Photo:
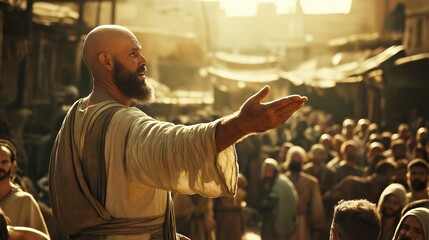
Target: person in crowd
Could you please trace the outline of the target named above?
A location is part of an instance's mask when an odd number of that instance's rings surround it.
[[[408,170],[408,160],[407,162],[404,158],[403,160],[400,160],[395,163],[396,166],[395,175],[393,179],[394,184],[395,183],[399,183],[404,186],[408,193],[410,187],[409,186],[407,178]]]
[[[208,240],[216,240],[215,232],[216,223],[214,219],[213,206],[213,198],[206,198],[199,195],[174,194],[173,198],[176,221],[177,231],[187,236],[191,239]]]
[[[407,151],[407,149],[405,143],[402,139],[396,139],[391,141],[391,145],[390,148],[391,152],[391,156],[386,159],[389,161],[395,162],[399,160],[404,159],[408,160]]]
[[[335,177],[337,182],[339,182],[344,178],[348,176],[363,176],[364,174],[363,170],[359,168],[358,167],[356,163],[358,156],[358,149],[355,142],[352,140],[347,140],[347,141],[343,143],[341,147],[342,159],[338,167],[335,171]]]
[[[406,191],[404,187],[400,184],[396,183],[392,183],[383,191],[381,195],[377,205],[377,209],[381,217],[381,232],[379,240],[392,240],[397,225],[401,217],[401,211],[404,206],[405,208],[406,200]]]
[[[4,139],[0,139],[0,206],[6,215],[10,220],[12,226],[21,226],[33,228],[49,235],[47,227],[41,212],[39,206],[33,196],[29,193],[22,190],[18,185],[13,182],[14,172],[17,165],[18,157],[16,149],[13,143]]]
[[[428,128],[426,127],[420,127],[416,132],[416,143],[419,144],[428,151],[429,151],[429,137]]]
[[[262,215],[261,238],[263,240],[290,240],[291,235],[296,231],[298,202],[298,194],[294,185],[285,175],[280,172],[280,168],[278,163],[275,159],[267,158],[262,162],[262,177],[260,187],[260,196],[258,202],[258,209]]]
[[[386,161],[382,161],[377,164],[374,174],[370,176],[366,177],[351,176],[347,177],[333,187],[331,190],[327,191],[323,197],[326,210],[332,209],[335,203],[342,199],[346,200],[359,199],[366,199],[374,203],[377,203],[383,190],[390,184],[392,183],[392,179],[394,175],[395,168],[394,164]]]
[[[214,209],[215,218],[216,226],[216,239],[233,240],[241,239],[244,234],[244,223],[243,214],[242,210],[245,203],[247,184],[248,186],[247,180],[243,174],[239,174],[238,181],[238,187],[236,195],[232,197],[220,197],[215,200]]]
[[[358,120],[355,130],[355,135],[359,138],[362,143],[366,143],[368,140],[370,134],[369,133],[369,127],[371,123],[370,119],[362,118]]]
[[[298,223],[296,232],[293,235],[291,239],[296,240],[303,240],[318,239],[326,226],[325,216],[321,194],[317,178],[314,177],[302,171],[303,165],[307,160],[307,156],[305,151],[302,147],[294,146],[288,151],[285,162],[286,175],[293,183],[298,193],[299,200],[297,218]]]
[[[331,135],[327,133],[323,133],[325,134],[322,134],[319,140],[319,143],[323,145],[327,154],[327,156],[324,162],[325,163],[327,163],[336,157],[337,155],[336,151],[334,149],[333,139]]]
[[[428,208],[429,210],[429,199],[420,199],[422,200],[417,200],[407,204],[407,205],[404,206],[401,212],[401,216],[404,216],[406,212],[407,212],[412,209],[420,207]]]
[[[331,168],[326,167],[325,162],[326,157],[327,159],[327,154],[326,150],[322,144],[314,144],[311,148],[309,154],[310,161],[304,165],[303,170],[304,172],[313,176],[317,178],[319,184],[320,190],[322,195],[336,184],[335,173]]]
[[[383,144],[385,151],[384,150],[383,154],[386,158],[391,157],[392,153],[391,148],[392,137],[393,133],[389,131],[383,131],[381,134],[381,143]]]
[[[0,240],[50,240],[49,236],[42,232],[33,228],[21,226],[11,226],[10,223],[10,219],[6,216],[1,208],[0,209]]]
[[[421,199],[429,199],[429,193],[427,187],[428,180],[429,174],[429,167],[426,161],[422,159],[413,159],[408,165],[408,171],[407,176],[408,184],[410,188],[410,192],[407,193],[408,202],[412,202]]]
[[[296,125],[293,129],[295,130],[295,134],[293,138],[291,139],[291,143],[295,145],[301,146],[303,148],[307,151],[308,151],[314,142],[313,140],[306,136],[305,132],[308,127],[308,125],[306,121],[297,119],[299,120],[296,121]]]
[[[377,240],[379,236],[381,228],[381,223],[380,216],[376,209],[375,204],[363,199],[353,200],[340,200],[334,209],[333,219],[330,230],[330,240]]]
[[[340,134],[335,134],[337,135],[334,135],[332,140],[333,142],[334,149],[336,153],[335,157],[328,162],[327,165],[327,166],[335,171],[339,167],[343,157],[341,151],[341,147],[346,140],[344,136]]]
[[[429,209],[421,207],[419,207],[410,210],[403,215],[397,227],[394,235],[393,240],[425,240],[429,239]]]
[[[428,162],[429,162],[429,160],[428,151],[420,144],[416,145],[412,151],[412,159],[414,159],[418,158],[423,159]]]
[[[399,138],[406,142],[410,139],[412,135],[411,130],[409,124],[405,123],[402,123],[398,125],[397,132]]]
[[[383,145],[379,142],[372,142],[372,143],[368,145],[366,157],[367,166],[365,168],[365,175],[368,176],[372,175],[374,171],[374,169],[377,163],[383,160],[385,160],[385,158],[382,154],[384,150]]]
[[[296,111],[303,106],[308,98],[295,95],[284,97],[267,102],[262,102],[270,90],[269,86],[264,87],[245,102],[237,112],[211,122],[185,126],[155,120],[130,104],[150,104],[154,98],[153,88],[146,80],[148,60],[142,55],[142,47],[133,33],[127,28],[116,25],[103,25],[95,28],[87,34],[83,44],[83,58],[92,75],[93,89],[89,95],[76,101],[69,111],[54,143],[49,170],[49,189],[53,212],[62,230],[66,235],[83,238],[158,239],[176,239],[176,235],[170,190],[181,194],[197,194],[207,197],[232,196],[236,192],[238,172],[234,143],[248,135],[279,127]]]

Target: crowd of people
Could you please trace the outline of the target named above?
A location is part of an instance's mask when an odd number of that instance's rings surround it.
[[[367,224],[379,222],[376,238],[366,238],[354,221],[342,228],[358,237],[346,239],[364,239],[397,240],[399,235],[416,234],[414,230],[406,231],[398,227],[407,207],[418,203],[417,207],[427,207],[429,203],[429,195],[427,185],[429,178],[428,156],[429,144],[427,122],[420,120],[420,124],[411,123],[402,123],[392,130],[382,128],[367,119],[359,119],[345,118],[340,127],[336,124],[318,121],[329,117],[315,117],[325,114],[308,106],[295,114],[284,126],[260,135],[255,135],[236,144],[240,171],[247,184],[242,189],[245,193],[245,198],[240,197],[234,201],[241,202],[241,209],[233,208],[231,212],[240,211],[243,218],[241,226],[213,228],[206,229],[218,236],[245,234],[244,229],[256,230],[260,234],[262,239],[285,239],[310,240],[329,239],[335,224],[334,209],[351,204],[355,201],[367,201],[355,204],[365,206],[365,211],[373,211],[373,218],[365,220]],[[220,213],[224,214],[226,210],[218,206],[219,199],[211,199],[210,211],[206,211],[206,220],[215,217]],[[420,228],[422,238],[414,239],[424,239],[429,230],[422,221]],[[189,224],[193,221],[203,221],[204,218],[193,219],[189,217],[185,222]],[[421,215],[425,215],[425,210],[421,210]],[[213,238],[194,238],[198,239],[215,239]],[[222,239],[238,239],[224,237]]]
[[[261,104],[270,91],[266,86],[248,99],[235,114],[213,120],[213,114],[187,116],[188,120],[172,120],[175,124],[159,121],[129,105],[134,98],[150,100],[151,90],[144,82],[147,61],[141,53],[141,47],[132,32],[120,26],[101,26],[90,32],[85,40],[83,52],[85,61],[94,77],[94,90],[90,95],[77,101],[69,110],[53,145],[50,168],[45,177],[34,183],[27,176],[16,171],[20,154],[13,142],[13,136],[2,133],[0,144],[0,200],[1,234],[7,239],[17,235],[43,239],[154,239],[235,240],[243,238],[246,229],[256,230],[263,240],[378,239],[382,240],[429,239],[429,172],[428,157],[429,149],[428,122],[421,118],[416,121],[398,124],[391,129],[365,119],[346,118],[339,124],[333,122],[328,114],[304,105],[307,99],[298,95],[285,97]]]

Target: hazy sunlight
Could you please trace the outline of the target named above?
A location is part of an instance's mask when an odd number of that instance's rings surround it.
[[[297,0],[220,0],[220,7],[225,10],[227,16],[255,16],[257,9],[257,5],[261,3],[274,3],[277,7],[277,13],[282,14],[287,13],[291,13],[295,12]],[[321,14],[344,13],[349,13],[351,8],[352,0],[301,0],[301,5],[304,13],[309,14]]]

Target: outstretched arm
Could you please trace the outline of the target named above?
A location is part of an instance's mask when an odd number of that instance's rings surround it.
[[[263,132],[270,129],[276,128],[283,124],[296,111],[303,106],[307,99],[308,98],[297,95],[291,95],[274,100],[270,102],[262,103],[262,101],[268,94],[270,90],[270,86],[264,86],[259,92],[248,98],[238,111],[228,116],[223,118],[217,127],[215,137],[218,152],[220,152],[247,135],[254,133]]]

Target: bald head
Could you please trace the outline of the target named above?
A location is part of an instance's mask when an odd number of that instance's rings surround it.
[[[97,71],[97,69],[103,65],[101,57],[100,55],[104,53],[104,54],[115,55],[121,51],[126,50],[126,44],[129,44],[130,41],[135,43],[139,46],[137,39],[131,31],[124,27],[115,25],[102,25],[95,28],[89,32],[85,39],[83,46],[83,58],[88,67],[93,74]]]
[[[124,27],[115,25],[103,25],[95,28],[86,36],[83,46],[83,57],[92,75],[94,82],[94,87],[90,97],[91,103],[114,98],[113,99],[125,105],[129,105],[132,100],[144,104],[152,103],[154,99],[153,88],[145,80],[147,60],[142,53],[142,48],[134,34],[128,29]]]

